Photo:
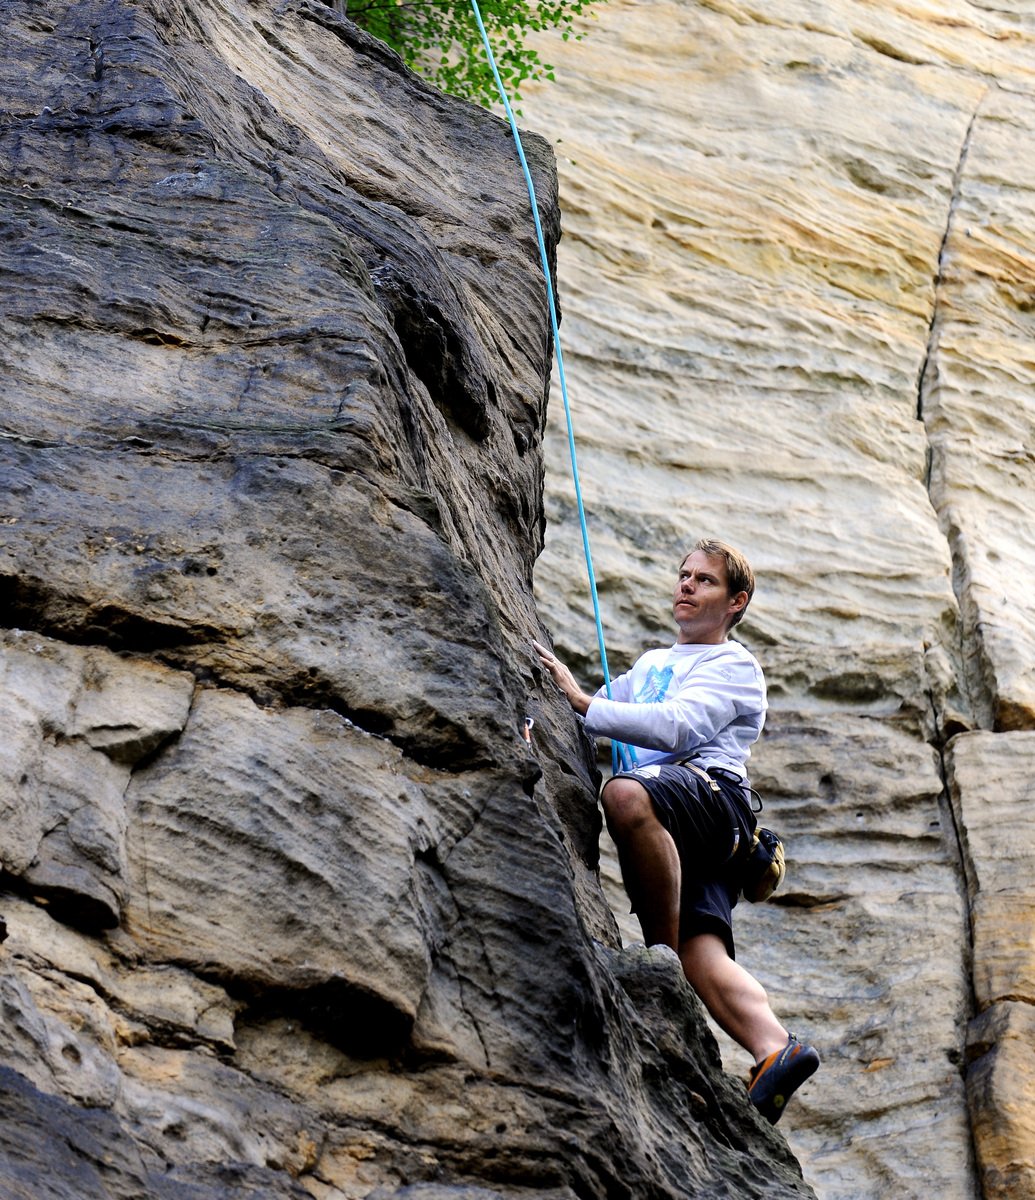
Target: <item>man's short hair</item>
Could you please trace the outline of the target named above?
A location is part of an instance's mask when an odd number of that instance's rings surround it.
[[[716,539],[702,538],[697,541],[692,550],[685,555],[680,565],[686,561],[690,554],[699,551],[710,557],[721,559],[725,563],[729,593],[731,597],[745,591],[748,597],[748,603],[734,615],[730,622],[730,629],[741,620],[749,605],[755,588],[755,579],[752,569],[745,556],[733,547]]]

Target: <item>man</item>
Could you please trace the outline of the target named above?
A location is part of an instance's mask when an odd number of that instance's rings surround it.
[[[756,828],[745,765],[764,722],[766,695],[764,677],[754,657],[741,644],[729,640],[729,631],[743,617],[754,591],[754,576],[744,556],[720,541],[700,540],[680,565],[671,609],[679,633],[674,646],[645,653],[627,673],[612,681],[612,698],[584,693],[568,669],[544,647],[534,643],[539,659],[592,733],[625,743],[633,762],[603,786],[602,801],[607,825],[617,847],[625,885],[648,945],[666,944],[678,953],[686,976],[718,1025],[756,1058],[748,1090],[752,1102],[772,1124],[779,1119],[789,1096],[819,1067],[819,1053],[787,1032],[774,1015],[762,986],[735,960],[731,913],[739,893],[739,870]]]

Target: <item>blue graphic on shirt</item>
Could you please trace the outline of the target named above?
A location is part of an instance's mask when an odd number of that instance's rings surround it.
[[[638,703],[655,703],[664,700],[675,670],[672,666],[666,666],[660,671],[652,666],[648,671],[646,680],[635,698]]]

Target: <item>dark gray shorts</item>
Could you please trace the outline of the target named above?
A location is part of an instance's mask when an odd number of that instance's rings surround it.
[[[731,958],[736,958],[732,929],[732,912],[739,896],[739,885],[735,878],[741,851],[750,843],[756,824],[746,784],[735,782],[731,776],[715,773],[711,776],[719,787],[717,793],[696,772],[677,764],[655,764],[622,773],[622,777],[635,779],[649,793],[654,811],[675,842],[682,869],[679,941],[701,933],[714,933],[722,938]]]

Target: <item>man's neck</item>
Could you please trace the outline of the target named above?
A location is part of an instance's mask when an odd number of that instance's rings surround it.
[[[714,636],[694,637],[689,634],[685,634],[680,630],[677,636],[676,645],[716,645],[724,643],[728,640],[728,630],[724,631],[720,634]]]

